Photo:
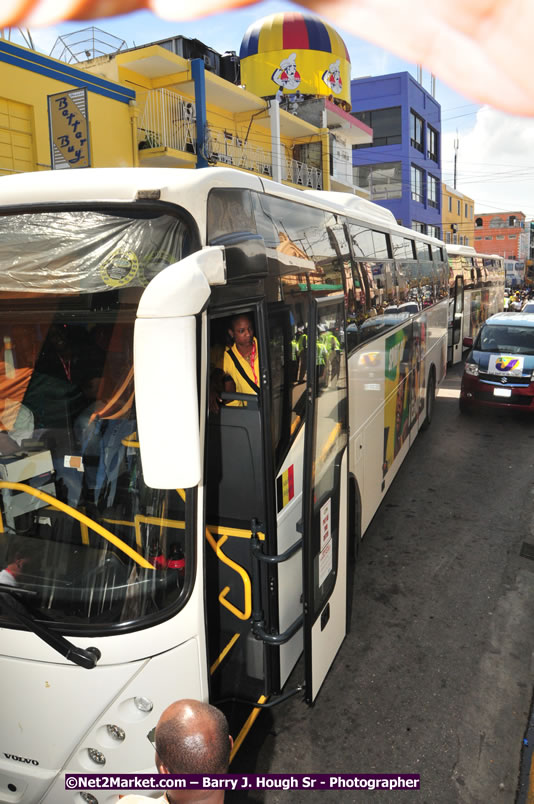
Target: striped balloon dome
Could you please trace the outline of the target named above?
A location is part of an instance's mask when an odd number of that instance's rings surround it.
[[[324,52],[350,63],[350,56],[342,38],[329,24],[310,14],[297,12],[282,12],[261,19],[251,25],[246,32],[241,45],[240,54],[241,59],[273,51],[281,51],[285,50],[296,51],[308,50]]]

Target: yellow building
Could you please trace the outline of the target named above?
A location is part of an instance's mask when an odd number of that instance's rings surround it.
[[[132,136],[135,93],[119,84],[91,75],[80,69],[14,44],[4,39],[0,39],[0,176],[15,172],[84,166],[103,167],[107,166],[134,165],[137,152],[137,142]]]
[[[304,114],[296,115],[290,105],[283,109],[276,99],[264,99],[218,75],[223,57],[195,40],[179,37],[91,59],[72,66],[0,39],[0,131],[0,172],[36,170],[53,167],[152,166],[200,167],[223,164],[252,172],[298,187],[355,192],[352,180],[351,143],[372,141],[372,131],[326,97],[308,100]],[[79,131],[54,131],[55,143],[51,146],[48,106],[57,111],[50,116],[56,129],[76,115],[82,120],[84,110],[88,121],[86,163],[74,160]],[[189,58],[179,54],[189,49]],[[59,93],[70,93],[66,101]],[[85,105],[78,95],[86,96]]]
[[[353,192],[351,154],[347,153],[346,178],[339,171],[338,142],[330,130],[350,131],[351,142],[371,142],[372,131],[326,99],[319,99],[320,109],[309,103],[305,115],[298,115],[280,106],[276,99],[264,99],[217,74],[220,55],[206,47],[198,60],[208,64],[209,69],[203,70],[203,87],[195,86],[194,61],[179,54],[190,49],[191,40],[177,37],[95,59],[81,66],[93,74],[135,90],[138,108],[139,165],[198,167],[199,155],[205,157],[208,165],[226,165],[264,175],[293,186],[327,190],[331,189]],[[197,123],[201,126],[204,113],[206,121],[206,135],[203,143],[199,138]],[[206,99],[197,98],[204,92]]]
[[[442,224],[443,238],[446,243],[474,246],[474,200],[442,182]]]

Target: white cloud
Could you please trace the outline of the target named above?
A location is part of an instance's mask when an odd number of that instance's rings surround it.
[[[529,217],[534,217],[534,119],[509,116],[485,105],[478,110],[474,127],[458,134],[459,144],[457,167],[457,189],[475,200],[475,210],[479,212],[490,211],[522,211]],[[443,181],[453,186],[453,165],[455,132],[444,132],[442,139],[442,161]]]

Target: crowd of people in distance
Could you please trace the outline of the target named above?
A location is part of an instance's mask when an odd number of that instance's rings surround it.
[[[509,312],[534,312],[534,288],[523,287],[513,291],[507,288],[505,291],[504,303],[503,310]]]

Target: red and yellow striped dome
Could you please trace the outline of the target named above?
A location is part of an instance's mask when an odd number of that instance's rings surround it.
[[[350,57],[343,39],[329,24],[311,14],[296,12],[285,12],[275,14],[259,20],[248,28],[242,42],[240,52],[242,81],[250,91],[262,97],[269,97],[281,92],[285,94],[324,95],[331,96],[350,107]]]
[[[271,51],[293,50],[313,50],[325,52],[344,59],[350,63],[350,57],[345,44],[340,35],[329,25],[320,19],[310,14],[294,12],[284,12],[275,14],[259,20],[251,25],[246,32],[241,45],[240,54],[241,59],[254,55]]]

